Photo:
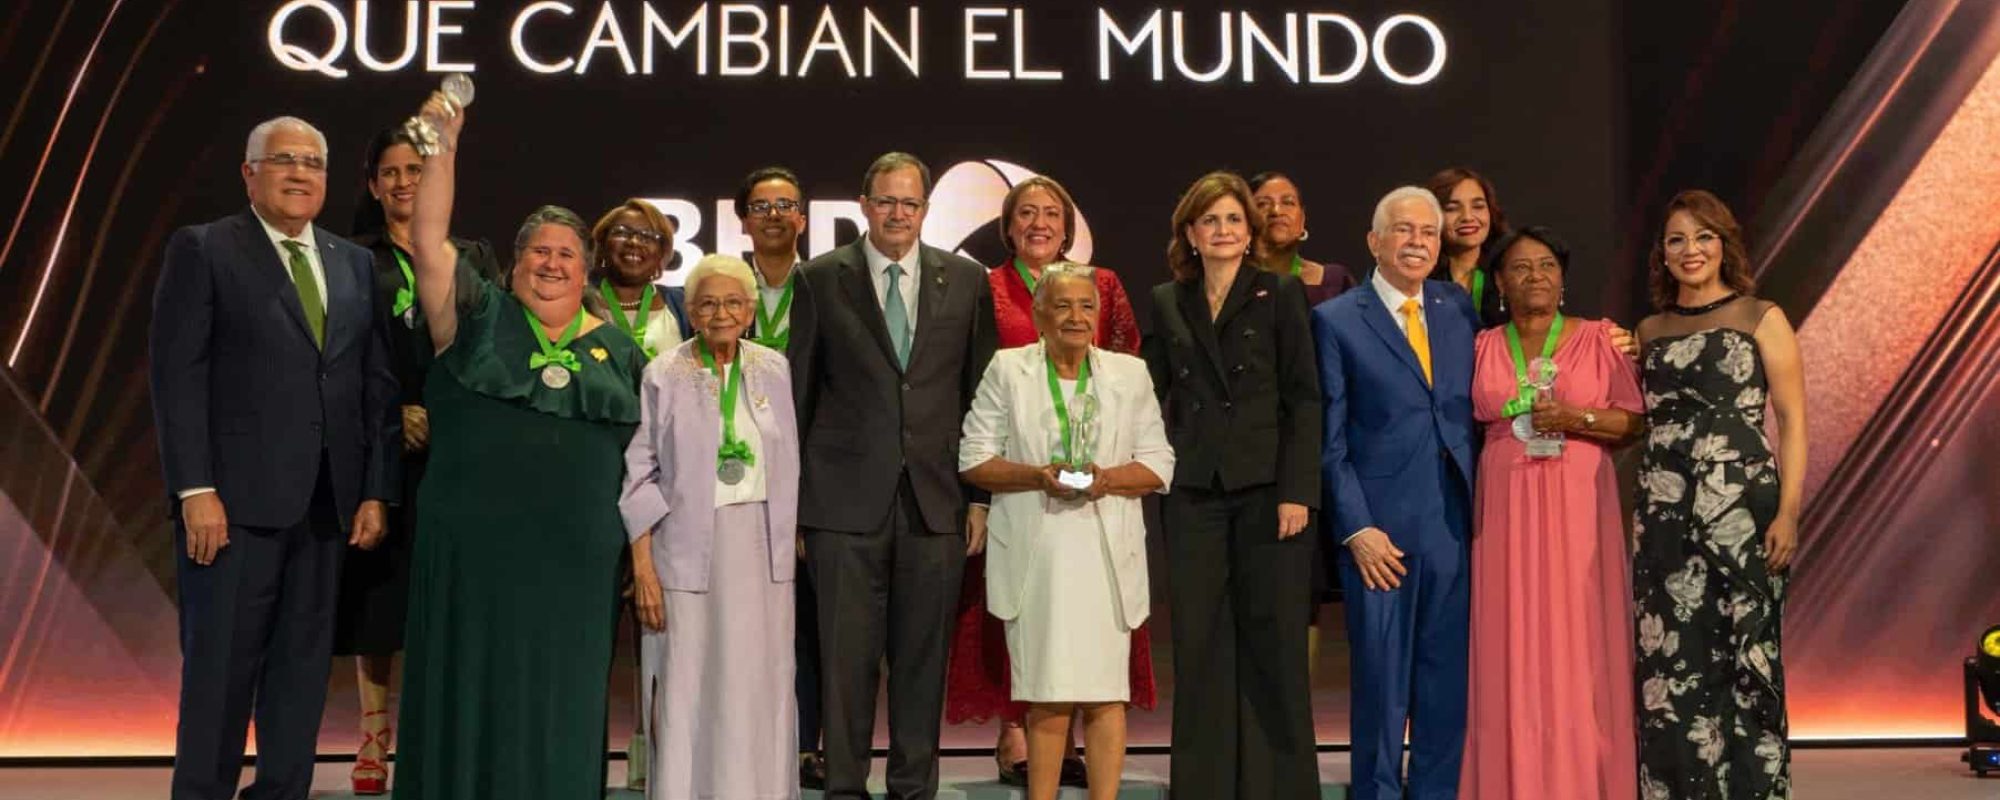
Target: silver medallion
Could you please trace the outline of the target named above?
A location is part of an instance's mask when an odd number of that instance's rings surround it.
[[[560,390],[565,388],[571,383],[572,375],[568,369],[558,364],[548,364],[541,372],[541,379],[543,384],[552,390]]]
[[[739,484],[745,477],[747,470],[747,465],[742,460],[732,458],[721,461],[717,469],[717,477],[723,484],[733,486]]]
[[[1513,435],[1520,441],[1526,442],[1536,438],[1537,434],[1533,425],[1532,413],[1523,413],[1513,417],[1511,426]]]

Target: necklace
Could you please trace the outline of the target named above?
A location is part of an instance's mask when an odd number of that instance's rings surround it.
[[[1666,310],[1681,316],[1698,316],[1709,313],[1718,309],[1739,297],[1739,293],[1731,292],[1716,300],[1699,306],[1689,307],[1673,304],[1668,306]]]

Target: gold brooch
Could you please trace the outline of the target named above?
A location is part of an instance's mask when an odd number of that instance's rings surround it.
[[[604,362],[608,357],[608,351],[601,347],[593,347],[589,352],[594,359],[599,362]]]

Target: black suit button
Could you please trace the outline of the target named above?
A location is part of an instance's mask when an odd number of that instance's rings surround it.
[[[1184,379],[1188,377],[1190,372],[1189,368],[1185,367],[1180,368],[1178,373],[1178,377]]]
[[[1246,368],[1243,364],[1236,364],[1231,369],[1232,374],[1240,374],[1244,372]]]
[[[906,392],[912,390],[912,387],[909,383],[905,382],[901,384],[901,389]]]
[[[1199,412],[1202,408],[1202,403],[1199,401],[1195,401],[1191,403],[1191,411],[1195,412]]]
[[[1253,328],[1246,328],[1243,332],[1243,336],[1246,338],[1253,338],[1256,334],[1256,330]]]
[[[1233,410],[1233,403],[1230,401],[1224,401],[1222,405],[1225,411],[1229,411]]]

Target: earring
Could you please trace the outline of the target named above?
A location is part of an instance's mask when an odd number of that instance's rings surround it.
[[[1302,242],[1309,240],[1309,230],[1302,230],[1298,240]]]
[[[1506,310],[1506,303],[1504,296],[1500,296],[1498,302],[1498,310],[1504,313]],[[1477,299],[1475,297],[1475,304],[1477,303]]]

